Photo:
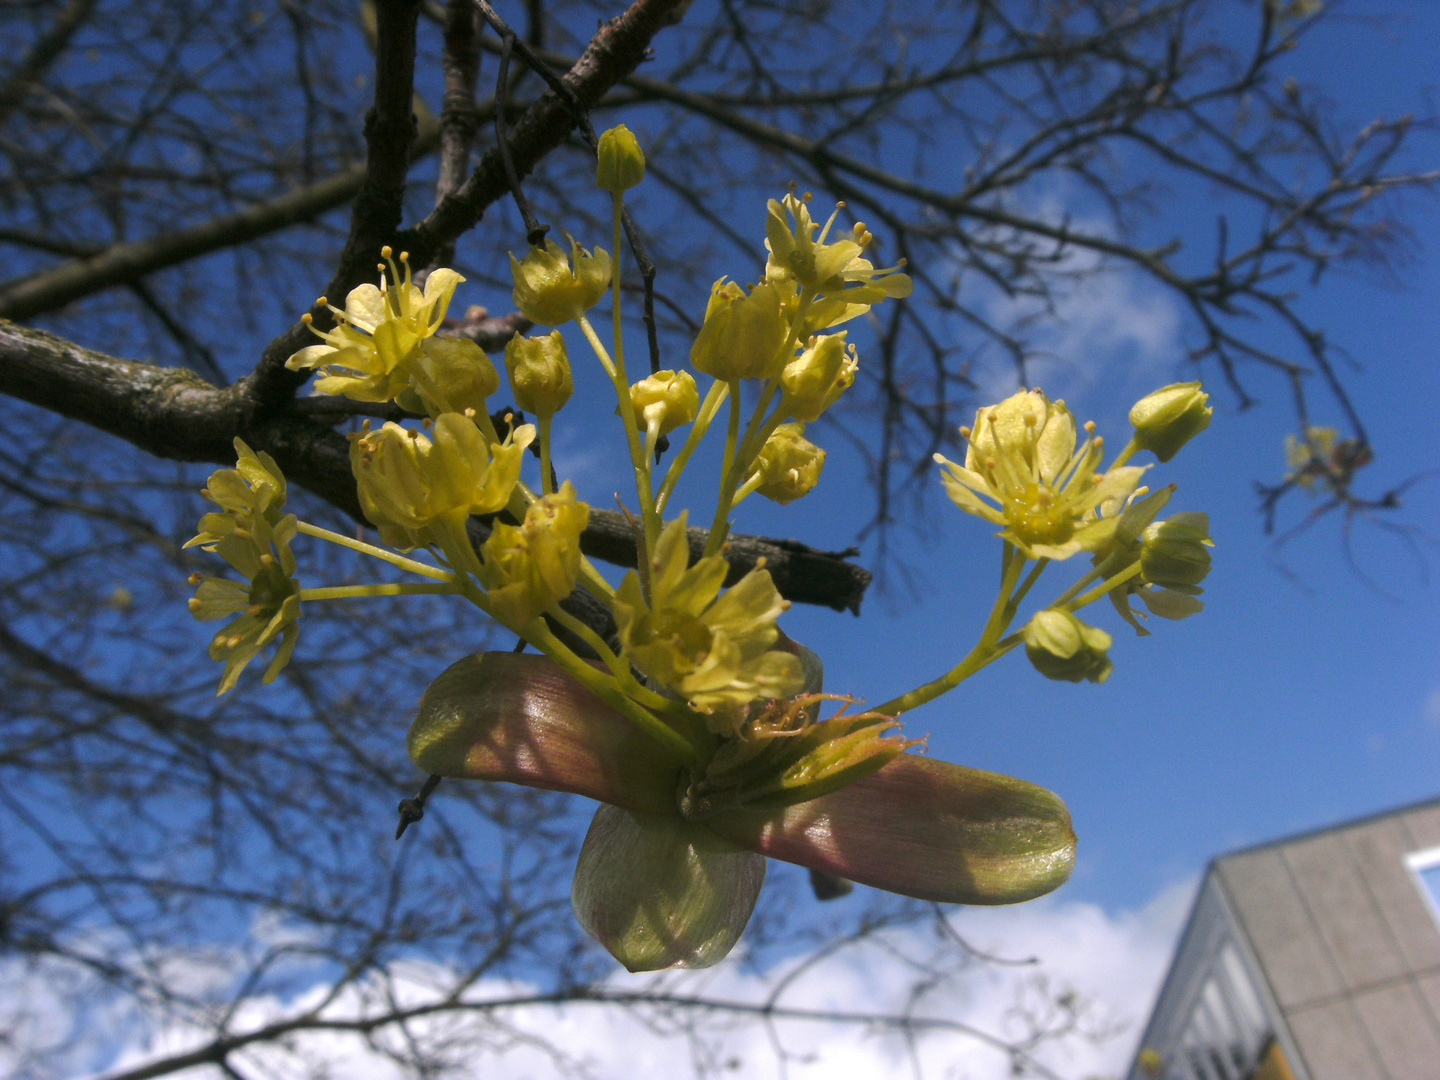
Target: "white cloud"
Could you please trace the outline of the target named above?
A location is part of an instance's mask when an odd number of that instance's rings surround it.
[[[1124,1069],[1165,968],[1194,885],[1168,888],[1142,909],[1111,914],[1094,905],[1051,898],[1013,908],[959,910],[951,925],[975,949],[1005,958],[1037,957],[1039,964],[1022,966],[960,961],[962,952],[930,929],[897,930],[805,970],[776,1001],[788,1013],[768,1026],[746,1013],[629,1007],[591,1003],[556,1006],[532,1004],[477,1014],[448,1014],[413,1022],[410,1032],[465,1074],[516,1080],[554,1076],[562,1064],[547,1047],[559,1048],[567,1064],[587,1076],[628,1080],[682,1077],[700,1060],[714,1071],[759,1078],[845,1080],[909,1074],[917,1062],[926,1077],[995,1080],[1011,1076],[1009,1057],[981,1040],[952,1031],[927,1030],[909,1047],[900,1035],[869,1025],[820,1022],[803,1018],[809,1011],[834,1011],[856,1015],[905,1012],[976,1029],[1009,1040],[1024,1039],[1034,1023],[1051,1026],[1069,1022],[1055,999],[1073,993],[1078,1029],[1037,1049],[1034,1058],[1068,1080],[1117,1075]],[[0,1010],[0,1029],[40,1042],[71,1041],[58,1075],[110,1072],[192,1049],[206,1041],[201,1028],[184,1023],[148,1024],[130,1007],[94,1008],[79,1018],[42,972],[23,974],[16,965],[0,979],[18,990],[12,1008]],[[389,1027],[376,1034],[374,1044],[347,1032],[306,1032],[284,1049],[272,1046],[244,1051],[235,1059],[249,1075],[301,1076],[322,1061],[330,1075],[383,1080],[406,1075],[382,1050],[404,1051],[401,1032]],[[797,959],[774,964],[763,976],[734,961],[710,971],[612,978],[605,989],[612,993],[662,990],[674,996],[753,1005],[763,1003]],[[442,964],[405,961],[388,969],[383,991],[379,979],[354,987],[324,1007],[324,1016],[343,1017],[372,1013],[386,992],[403,1006],[438,1001],[456,976]],[[252,996],[235,1013],[230,1030],[241,1033],[320,1006],[327,988],[319,981],[293,997]],[[533,987],[491,979],[469,989],[465,999],[477,1002],[532,996]],[[0,1047],[0,1072],[15,1065],[18,1043]],[[29,1003],[29,1020],[15,1024],[21,999]],[[916,986],[936,974],[932,987],[916,996]]]
[[[1132,266],[1073,245],[1045,268],[1051,294],[1045,302],[1022,294],[1005,294],[982,274],[972,274],[962,298],[992,324],[1016,335],[1035,352],[1027,364],[1028,382],[1073,399],[1100,383],[1123,395],[1172,375],[1184,356],[1182,306],[1177,296]],[[1057,188],[1024,210],[1033,219],[1066,226],[1078,233],[1113,239],[1116,231],[1104,217],[1082,211],[1083,199],[1074,191]],[[1017,382],[1010,356],[997,354],[974,375],[980,401],[998,400],[1014,392]]]

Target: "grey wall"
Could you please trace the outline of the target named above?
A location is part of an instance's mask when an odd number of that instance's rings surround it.
[[[1215,862],[1216,875],[1263,971],[1313,1080],[1440,1080],[1440,929],[1404,860],[1407,853],[1440,845],[1440,801],[1352,825],[1224,857]]]

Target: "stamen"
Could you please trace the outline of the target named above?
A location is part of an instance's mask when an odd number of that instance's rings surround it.
[[[258,604],[251,604],[246,610],[249,615],[258,617],[262,613],[263,609],[262,605]]]
[[[967,426],[962,426],[958,429],[960,436],[968,440],[971,436],[973,430]]]
[[[274,566],[276,562],[275,557],[271,554],[267,552],[260,555],[259,561],[264,568],[268,569]]]
[[[187,605],[188,609],[193,613],[199,611],[202,605],[198,598],[193,598],[193,597],[188,600]]]
[[[191,586],[198,586],[204,579],[204,575],[198,571],[191,574],[187,579],[187,583]]]

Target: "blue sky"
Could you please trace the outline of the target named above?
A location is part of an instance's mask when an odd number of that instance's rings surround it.
[[[1041,679],[1017,652],[908,719],[907,734],[927,734],[932,755],[1035,780],[1064,796],[1080,834],[1079,868],[1061,896],[1118,910],[1139,907],[1172,882],[1191,879],[1219,852],[1440,793],[1440,680],[1436,594],[1419,564],[1394,537],[1363,518],[1353,521],[1352,548],[1360,573],[1345,558],[1341,514],[1331,514],[1288,544],[1278,558],[1263,530],[1252,482],[1276,482],[1284,473],[1283,439],[1295,426],[1285,385],[1256,369],[1242,374],[1261,406],[1242,412],[1213,367],[1202,371],[1217,411],[1211,429],[1151,478],[1181,486],[1169,509],[1208,511],[1217,545],[1203,614],[1179,624],[1152,620],[1154,636],[1140,640],[1101,604],[1089,610],[1115,637],[1115,673],[1104,686],[1057,684]],[[863,618],[798,607],[785,616],[787,631],[822,653],[831,674],[826,688],[879,701],[943,673],[967,651],[985,618],[998,581],[998,548],[983,522],[960,513],[940,497],[922,519],[892,535],[892,554],[911,577],[867,598]],[[1395,276],[1344,269],[1304,296],[1299,309],[1351,355],[1358,368],[1343,374],[1375,445],[1376,461],[1362,472],[1356,492],[1372,498],[1421,470],[1440,466],[1436,314],[1440,228],[1433,199],[1416,195],[1405,208],[1417,242]],[[1065,305],[1052,342],[1060,359],[1033,377],[1119,445],[1128,437],[1127,411],[1134,400],[1157,385],[1197,376],[1183,364],[1184,322],[1174,301],[1144,283],[1119,276],[1099,279]],[[1430,43],[1440,38],[1440,10],[1416,4],[1386,23],[1347,17],[1348,4],[1285,62],[1297,79],[1327,90],[1337,125],[1425,110]],[[866,498],[863,465],[836,434],[819,425],[810,433],[830,451],[824,480],[813,496],[784,510],[749,500],[737,516],[736,529],[798,538],[831,549],[849,544]],[[1418,484],[1385,520],[1438,533],[1439,479]],[[1213,230],[1211,193],[1199,190],[1168,200],[1161,230]],[[1314,504],[1297,491],[1281,505],[1280,531],[1298,522]],[[1000,395],[1014,388],[1013,373],[999,360],[977,378]],[[1313,423],[1342,424],[1342,418],[1317,390]],[[569,461],[582,473],[594,466],[590,444],[573,444]],[[1048,593],[1058,592],[1076,573],[1059,566]],[[1268,343],[1294,353],[1293,343],[1261,330]],[[873,543],[860,560],[874,566]]]
[[[1141,1018],[1184,910],[1186,893],[1211,857],[1225,850],[1440,794],[1440,630],[1436,588],[1393,536],[1357,520],[1352,549],[1361,569],[1399,599],[1383,596],[1346,563],[1339,515],[1330,515],[1284,549],[1290,578],[1278,571],[1251,486],[1283,475],[1283,438],[1294,427],[1285,386],[1255,371],[1247,383],[1262,405],[1243,414],[1210,368],[1216,416],[1210,430],[1154,476],[1181,486],[1172,509],[1209,511],[1217,548],[1202,615],[1182,623],[1157,623],[1142,641],[1100,605],[1092,617],[1115,635],[1115,673],[1104,686],[1047,683],[1017,652],[907,720],[908,735],[928,734],[930,754],[1024,777],[1060,792],[1072,809],[1081,844],[1076,876],[1055,898],[1008,913],[964,913],[966,932],[982,947],[1042,955],[1058,972],[1132,1022]],[[878,701],[936,676],[968,650],[992,601],[999,553],[986,525],[936,497],[925,517],[893,533],[891,554],[911,577],[867,598],[862,618],[798,606],[785,617],[785,629],[824,655],[829,688]],[[1374,442],[1376,461],[1363,472],[1357,490],[1370,497],[1440,462],[1437,300],[1440,296],[1440,205],[1416,195],[1403,215],[1416,232],[1415,257],[1392,278],[1345,269],[1300,300],[1301,311],[1347,350],[1359,366],[1344,376]],[[1121,445],[1130,403],[1155,386],[1195,375],[1183,366],[1184,324],[1171,300],[1130,278],[1101,279],[1066,305],[1053,343],[1060,358],[1035,378]],[[1327,89],[1340,125],[1427,109],[1440,30],[1440,4],[1395,0],[1400,14],[1385,24],[1356,17],[1371,4],[1347,3],[1283,63],[1298,79]],[[825,478],[816,494],[784,511],[752,499],[741,508],[737,530],[795,537],[830,549],[850,544],[867,498],[863,467],[839,436],[818,425],[811,434],[831,451]],[[597,505],[607,505],[616,475],[597,465],[590,440],[557,431],[557,463]],[[1164,228],[1208,233],[1214,209],[1201,189],[1164,202]],[[1416,486],[1391,520],[1439,533],[1440,478]],[[879,962],[840,1005],[860,1003],[890,976]],[[466,286],[456,301],[507,310],[506,297]],[[1000,395],[1013,387],[1001,361],[979,376]],[[1297,522],[1310,505],[1297,493],[1282,507],[1281,528]],[[726,992],[748,992],[741,974],[716,975]],[[1061,567],[1036,595],[1054,594],[1071,577]],[[1412,161],[1434,160],[1434,139],[1420,139]],[[589,1029],[597,1046],[619,1043],[604,1025]],[[736,224],[761,242],[759,206],[750,221]],[[1112,1049],[1086,1066],[1113,1065],[1123,1053]],[[863,1055],[850,1063],[858,1075],[876,1074]],[[1314,420],[1331,424],[1341,417],[1321,407]],[[1430,569],[1440,574],[1440,551],[1431,549]],[[742,280],[754,267],[723,267]],[[875,563],[873,542],[860,561]]]

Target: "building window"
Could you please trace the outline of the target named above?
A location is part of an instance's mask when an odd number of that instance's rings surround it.
[[[1406,863],[1414,877],[1421,892],[1427,899],[1432,914],[1440,924],[1440,846],[1408,854]]]

